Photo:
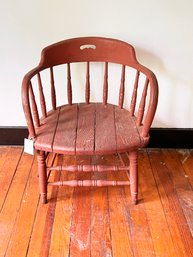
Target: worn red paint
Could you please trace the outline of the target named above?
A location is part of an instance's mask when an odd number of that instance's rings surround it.
[[[132,201],[135,205],[137,201],[138,184],[137,159],[137,151],[139,147],[143,147],[148,143],[149,139],[148,133],[156,111],[158,96],[158,87],[156,77],[150,70],[143,66],[137,61],[134,48],[130,45],[124,42],[118,40],[98,37],[87,37],[66,40],[47,47],[43,49],[41,57],[40,64],[26,75],[23,80],[22,89],[22,94],[23,106],[29,131],[29,136],[35,140],[35,149],[38,150],[38,166],[41,198],[44,204],[47,200],[47,187],[48,183],[46,175],[46,157],[45,152],[50,152],[66,154],[100,155],[125,152],[129,152],[130,168],[130,184]],[[71,71],[70,64],[76,62],[86,62],[85,89],[85,104],[73,104],[72,99],[72,90]],[[103,103],[90,104],[90,62],[104,62]],[[108,104],[108,63],[114,63],[122,65],[122,71],[120,81],[119,99],[118,106],[114,105]],[[68,105],[64,106],[57,106],[53,67],[62,64],[67,65],[67,85]],[[130,107],[130,112],[123,107],[125,95],[125,73],[128,66],[136,70],[136,78],[134,84]],[[44,94],[44,86],[41,79],[41,70],[50,69],[51,95],[52,111],[47,111],[47,101]],[[98,181],[83,181],[59,182],[54,183],[58,185],[92,186],[111,185],[118,184],[118,182]],[[138,111],[137,117],[134,116],[136,106],[139,76],[141,73],[146,76],[145,83]],[[41,111],[42,115],[40,120],[38,110],[31,80],[35,76],[37,76]],[[146,98],[148,89],[150,92],[150,97],[146,114],[144,112],[147,99]]]

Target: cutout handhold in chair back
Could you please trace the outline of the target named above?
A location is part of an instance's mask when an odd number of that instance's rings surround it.
[[[118,40],[105,38],[95,37],[85,37],[83,38],[78,38],[66,40],[60,42],[49,46],[43,49],[41,57],[40,66],[46,68],[51,66],[55,66],[60,64],[76,62],[86,62],[88,61],[97,62],[97,61],[118,63],[128,65],[135,65],[137,62],[134,49],[132,46],[124,42]]]

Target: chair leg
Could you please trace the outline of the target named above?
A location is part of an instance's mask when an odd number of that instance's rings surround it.
[[[137,204],[138,196],[138,152],[136,151],[132,151],[134,152],[129,152],[130,168],[130,188],[131,194],[132,204]]]
[[[41,151],[38,151],[37,153],[38,167],[39,183],[40,191],[41,203],[45,204],[46,202],[47,204],[47,175],[46,171],[45,152]]]

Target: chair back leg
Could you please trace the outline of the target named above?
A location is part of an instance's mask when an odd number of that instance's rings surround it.
[[[37,151],[38,170],[39,179],[40,195],[41,199],[41,203],[47,203],[47,177],[45,156],[45,152],[43,151]]]
[[[130,169],[130,188],[131,194],[132,204],[137,204],[138,196],[138,152],[136,151],[131,151],[133,152],[129,152]]]

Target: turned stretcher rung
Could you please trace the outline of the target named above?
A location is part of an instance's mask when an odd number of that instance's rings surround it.
[[[48,182],[48,185],[53,186],[63,186],[80,187],[94,187],[111,186],[123,186],[130,185],[130,182],[128,181],[116,181],[98,180],[71,180],[69,181],[64,181]]]
[[[88,172],[95,171],[99,172],[110,171],[122,171],[129,170],[129,166],[118,166],[100,165],[72,165],[68,166],[62,166],[48,167],[47,169],[51,171],[51,170],[60,171],[65,171],[76,172],[74,171],[83,172]]]

